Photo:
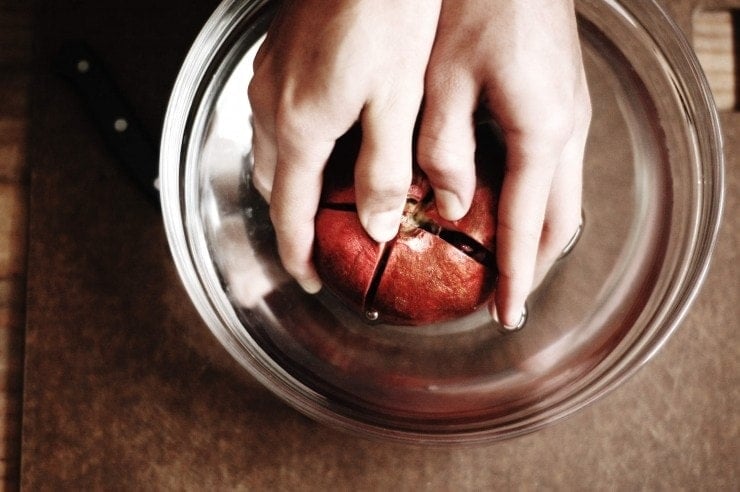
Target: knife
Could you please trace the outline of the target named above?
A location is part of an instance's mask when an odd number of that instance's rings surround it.
[[[56,71],[71,84],[80,97],[97,127],[106,145],[119,162],[126,173],[153,204],[159,205],[159,192],[157,188],[158,163],[159,159],[158,149],[137,119],[132,108],[114,82],[100,59],[86,43],[78,41],[63,46],[56,56],[55,63]]]

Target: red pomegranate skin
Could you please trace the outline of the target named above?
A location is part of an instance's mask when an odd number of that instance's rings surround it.
[[[390,242],[379,244],[366,233],[359,220],[356,210],[352,171],[359,147],[360,133],[356,127],[339,141],[325,171],[321,204],[316,218],[314,262],[325,287],[366,320],[380,323],[415,326],[450,320],[472,313],[492,297],[497,276],[495,263],[496,215],[504,159],[502,146],[487,125],[478,125],[476,157],[477,185],[470,210],[461,220],[447,221],[439,215],[430,184],[421,170],[416,166],[399,232]]]

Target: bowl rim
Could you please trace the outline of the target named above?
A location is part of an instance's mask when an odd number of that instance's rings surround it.
[[[650,37],[674,71],[678,70],[680,89],[692,105],[691,110],[704,112],[708,142],[701,142],[708,154],[702,166],[711,167],[712,179],[702,182],[705,201],[701,205],[706,227],[692,251],[692,267],[683,280],[674,304],[677,308],[666,314],[660,328],[634,346],[618,361],[607,369],[598,380],[589,382],[572,395],[541,411],[496,428],[495,436],[489,428],[475,431],[463,430],[433,433],[381,426],[348,412],[341,414],[315,404],[324,398],[285,371],[263,363],[268,357],[256,344],[245,368],[261,383],[294,408],[322,423],[365,436],[412,443],[449,444],[489,442],[532,432],[569,416],[620,386],[659,351],[686,316],[706,277],[718,236],[724,204],[724,144],[719,115],[714,103],[710,87],[691,45],[676,22],[656,0],[578,0],[577,5],[603,3],[639,23],[641,18],[658,22],[662,28],[650,30]],[[196,265],[200,260],[189,244],[187,226],[183,219],[182,170],[189,142],[188,122],[202,95],[202,88],[215,69],[214,65],[225,56],[232,33],[244,19],[275,7],[276,2],[269,0],[224,0],[210,17],[193,43],[174,84],[164,121],[160,157],[161,203],[166,235],[177,270],[189,296],[203,320],[233,357],[243,362],[243,347],[218,335],[225,318],[205,287],[203,275]]]

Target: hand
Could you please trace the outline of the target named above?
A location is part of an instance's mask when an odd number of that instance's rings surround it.
[[[426,77],[425,102],[417,150],[419,164],[430,178],[441,213],[449,220],[459,219],[469,208],[475,184],[473,156],[475,146],[472,114],[480,102],[485,103],[503,130],[507,148],[506,170],[499,206],[497,233],[497,261],[499,276],[492,313],[505,325],[516,326],[521,319],[526,299],[533,287],[540,282],[579,226],[581,214],[582,160],[591,114],[590,102],[580,49],[573,2],[566,0],[443,0],[437,34]]]
[[[275,228],[280,256],[287,271],[309,292],[319,291],[321,284],[311,260],[314,234],[314,221],[320,197],[323,169],[337,139],[359,120],[364,131],[355,173],[356,198],[360,220],[370,235],[379,242],[390,240],[397,233],[412,173],[412,136],[424,88],[424,76],[439,16],[440,0],[295,0],[284,2],[254,62],[254,76],[248,90],[254,118],[254,184],[270,203],[270,216]]]

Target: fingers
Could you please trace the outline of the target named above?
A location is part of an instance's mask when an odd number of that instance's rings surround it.
[[[573,136],[566,145],[563,154],[563,160],[554,175],[548,200],[534,276],[534,287],[538,286],[543,280],[552,266],[561,256],[564,249],[574,237],[580,227],[582,218],[582,185],[583,141],[579,136]]]
[[[451,76],[448,69],[432,64],[427,77],[425,102],[417,145],[417,158],[419,165],[428,177],[434,191],[436,203],[441,216],[449,220],[457,220],[463,217],[470,207],[475,189],[476,179],[474,157],[476,144],[474,131],[473,116],[478,96],[478,86],[471,78],[462,76]]]
[[[270,202],[270,214],[276,233],[281,259],[287,271],[309,292],[318,290],[320,283],[311,263],[315,216],[321,191],[323,169],[337,139],[360,118],[363,126],[363,140],[356,170],[356,187],[359,214],[364,226],[377,241],[385,241],[396,235],[411,178],[411,141],[423,88],[423,79],[438,20],[441,1],[388,2],[345,0],[336,2],[300,1],[283,3],[254,62],[254,75],[249,91],[254,113],[254,185]]]
[[[496,256],[499,275],[495,297],[495,306],[497,317],[502,324],[509,326],[517,326],[521,320],[527,298],[532,288],[535,266],[552,178],[560,157],[556,144],[541,146],[539,151],[532,151],[531,139],[518,136],[507,139],[508,150],[507,169],[500,196],[497,232],[497,247]]]
[[[418,105],[411,103],[402,105],[369,104],[362,113],[361,123],[363,131],[362,142],[355,169],[355,187],[358,215],[364,228],[373,239],[379,242],[389,241],[397,234],[412,178],[412,150],[413,128]],[[414,98],[413,93],[409,99],[419,101],[420,95]]]
[[[507,170],[500,199],[497,247],[497,260],[500,272],[494,307],[501,322],[509,326],[517,325],[524,310],[527,296],[543,279],[578,230],[582,215],[582,193],[584,149],[591,117],[591,107],[584,75],[571,104],[561,109],[561,116],[523,133],[508,137],[509,154],[507,158]]]
[[[256,189],[268,203],[271,202],[271,196],[273,185],[274,174],[277,163],[277,150],[275,141],[274,126],[269,120],[265,122],[265,118],[253,118],[253,129],[254,133],[253,142],[253,155],[254,167],[252,175],[252,181]]]
[[[270,210],[270,216],[275,230],[279,254],[285,268],[307,292],[314,293],[321,289],[321,282],[312,263],[312,252],[314,236],[314,220],[320,197],[323,167],[333,148],[334,141],[318,141],[306,138],[296,138],[295,134],[290,135],[290,130],[281,130],[278,134],[277,144],[278,148],[277,165],[275,171]]]
[[[275,104],[273,94],[268,84],[255,75],[248,87],[248,95],[252,111],[253,143],[252,155],[254,164],[252,175],[252,181],[255,187],[267,202],[271,202],[271,194],[274,174],[277,162],[277,152],[274,117],[274,110]],[[259,52],[263,54],[264,43]],[[255,60],[255,69],[259,66]]]
[[[538,287],[552,266],[563,254],[565,246],[569,246],[583,224],[582,198],[584,153],[592,114],[591,103],[585,73],[581,72],[581,80],[576,91],[573,108],[574,122],[572,134],[564,146],[561,160],[552,182],[536,267],[534,285]]]

